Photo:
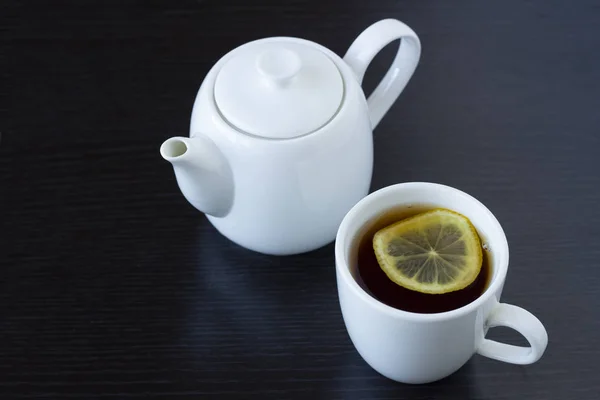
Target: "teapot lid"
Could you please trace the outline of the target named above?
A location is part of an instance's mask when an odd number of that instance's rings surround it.
[[[224,118],[238,129],[253,135],[273,139],[289,139],[308,134],[320,128],[329,122],[337,112],[342,102],[344,89],[342,77],[334,62],[324,53],[311,45],[283,38],[250,43],[238,49],[224,65],[217,75],[214,90],[214,95],[217,106]]]

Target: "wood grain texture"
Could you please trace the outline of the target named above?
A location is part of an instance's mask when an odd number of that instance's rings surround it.
[[[0,8],[1,101],[0,111],[0,398],[113,399],[283,398],[348,399],[597,399],[600,393],[598,371],[600,352],[600,175],[600,112],[600,9],[595,1],[437,1],[253,2],[231,1],[2,1]],[[546,324],[551,342],[540,363],[525,368],[474,357],[460,372],[438,383],[420,386],[398,385],[378,375],[363,362],[347,337],[337,302],[332,245],[306,255],[277,258],[242,250],[222,237],[179,195],[170,166],[159,158],[158,147],[167,136],[186,134],[194,96],[208,69],[228,50],[252,39],[276,35],[298,36],[317,41],[341,55],[361,29],[384,17],[397,17],[413,27],[422,39],[423,56],[413,80],[375,132],[375,166],[372,189],[403,181],[425,180],[453,185],[478,197],[498,216],[510,240],[511,264],[503,300],[529,309]],[[391,46],[377,57],[367,73],[365,88],[370,92],[391,61],[394,50]],[[513,342],[523,342],[513,331],[495,329],[490,336]]]

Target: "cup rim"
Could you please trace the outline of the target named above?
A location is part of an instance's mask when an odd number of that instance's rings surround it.
[[[497,292],[505,280],[507,272],[509,259],[509,251],[506,236],[498,220],[486,206],[474,197],[456,188],[442,184],[427,182],[408,182],[395,184],[376,190],[362,199],[347,213],[339,227],[336,237],[335,250],[336,269],[346,285],[358,296],[373,307],[395,318],[400,318],[414,321],[427,322],[454,319],[469,313],[478,308]],[[496,270],[493,276],[492,281],[484,292],[475,300],[457,309],[439,313],[418,313],[402,310],[386,305],[369,294],[361,287],[352,275],[346,257],[346,249],[352,243],[348,243],[348,227],[352,220],[362,213],[376,200],[398,190],[417,189],[424,187],[434,187],[440,190],[449,190],[464,197],[478,206],[491,220],[495,224],[502,241],[495,246],[501,246],[506,255],[504,261],[494,266]]]

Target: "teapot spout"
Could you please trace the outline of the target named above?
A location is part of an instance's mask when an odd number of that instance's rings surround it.
[[[233,203],[233,179],[229,163],[218,148],[210,139],[201,136],[192,138],[182,137],[175,137],[168,139],[161,145],[160,154],[164,159],[172,164],[179,187],[185,198],[198,210],[214,217],[225,217],[229,212]]]

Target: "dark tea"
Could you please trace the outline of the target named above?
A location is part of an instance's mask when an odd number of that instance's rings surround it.
[[[437,313],[450,311],[466,305],[478,298],[486,290],[491,274],[490,267],[491,255],[484,245],[482,252],[482,265],[481,270],[475,281],[465,288],[457,291],[441,294],[426,294],[407,289],[391,281],[379,265],[373,247],[373,237],[377,231],[394,223],[421,213],[434,209],[436,207],[403,207],[390,210],[366,225],[353,244],[355,265],[353,267],[353,273],[357,282],[372,296],[386,305],[405,311],[417,313]]]

